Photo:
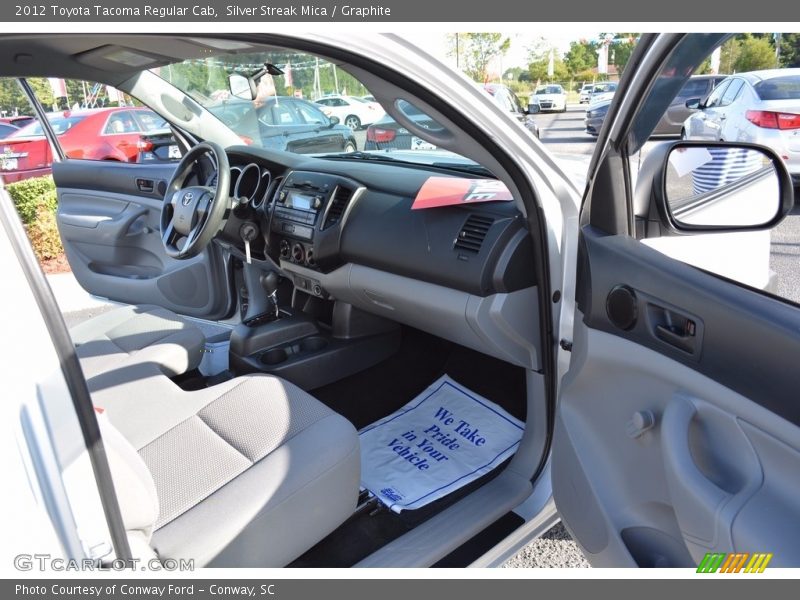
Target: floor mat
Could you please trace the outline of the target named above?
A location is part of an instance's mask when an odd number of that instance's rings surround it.
[[[523,423],[498,406],[444,375],[402,408],[360,431],[362,466],[362,486],[395,512],[418,509],[451,493],[492,471],[515,452],[523,431]]]

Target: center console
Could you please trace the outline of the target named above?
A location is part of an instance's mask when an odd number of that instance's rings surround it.
[[[237,374],[259,372],[280,376],[307,390],[313,390],[370,367],[388,358],[398,350],[401,339],[399,325],[392,321],[363,312],[346,303],[336,302],[333,307],[331,324],[325,323],[302,311],[282,308],[277,318],[256,318],[238,325],[231,335],[229,360],[231,369]]]
[[[280,376],[307,390],[312,390],[377,364],[397,351],[400,343],[400,327],[396,322],[361,311],[349,304],[332,300],[316,275],[337,268],[341,233],[350,212],[364,189],[356,182],[343,177],[313,172],[291,171],[277,189],[269,217],[269,246],[279,249],[281,262],[303,267],[289,275],[298,294],[294,294],[291,307],[271,308],[239,324],[232,333],[230,344],[230,367],[236,374],[258,372]],[[266,296],[273,299],[269,306],[276,307],[277,275],[268,273],[260,276],[258,281]],[[247,287],[256,288],[256,282]]]
[[[272,210],[270,228],[270,245],[279,248],[280,259],[317,271],[323,272],[336,267],[341,232],[350,211],[364,190],[357,182],[338,176],[312,172],[294,171],[288,174],[278,190]],[[299,289],[317,297],[326,297],[325,291],[317,280],[301,277],[294,281]]]

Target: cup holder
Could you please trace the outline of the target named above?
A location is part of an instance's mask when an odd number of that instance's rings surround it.
[[[275,365],[283,362],[287,360],[288,356],[286,349],[282,348],[274,348],[265,352],[260,356],[260,360],[263,364],[270,365]]]
[[[318,336],[311,336],[304,339],[300,341],[299,347],[301,352],[314,352],[320,350],[324,348],[328,345],[328,341],[324,337]]]

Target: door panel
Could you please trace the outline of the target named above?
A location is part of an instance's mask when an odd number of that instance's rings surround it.
[[[698,564],[707,552],[773,552],[771,567],[800,565],[800,408],[796,392],[796,357],[800,355],[800,315],[797,308],[666,257],[627,236],[607,236],[588,228],[583,230],[578,298],[580,321],[576,323],[570,369],[562,384],[553,448],[553,489],[560,516],[595,565],[690,566]],[[663,336],[664,314],[672,315],[671,336]],[[627,290],[621,297],[610,294],[622,286]]]
[[[228,314],[232,305],[231,289],[226,268],[220,252],[213,243],[198,256],[188,260],[174,260],[166,256],[160,237],[160,214],[163,198],[159,191],[164,189],[174,169],[174,164],[133,165],[70,159],[52,166],[59,197],[57,220],[65,251],[76,279],[89,293],[130,304],[156,304],[184,315],[209,318],[221,318]]]

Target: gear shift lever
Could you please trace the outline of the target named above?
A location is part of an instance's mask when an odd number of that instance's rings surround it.
[[[279,318],[279,309],[277,297],[277,291],[279,278],[275,271],[270,271],[267,273],[260,276],[260,284],[266,293],[274,308],[275,314],[275,319]]]

